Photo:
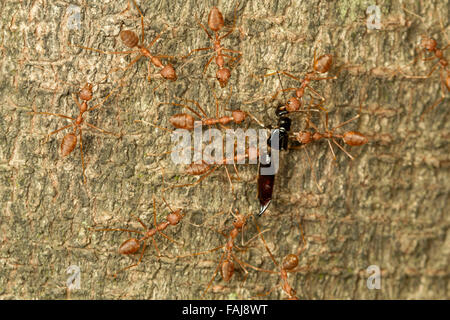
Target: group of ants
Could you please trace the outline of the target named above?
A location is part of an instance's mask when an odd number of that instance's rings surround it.
[[[278,128],[295,144],[292,148],[300,148],[306,151],[308,145],[325,139],[335,160],[334,144],[353,160],[353,156],[338,143],[338,139],[348,146],[361,146],[369,142],[368,136],[356,131],[349,131],[339,134],[336,130],[357,119],[358,115],[328,130],[328,114],[323,105],[326,100],[312,85],[316,81],[331,80],[336,79],[339,72],[332,76],[326,75],[332,66],[333,57],[330,53],[317,57],[315,51],[311,70],[302,77],[295,76],[285,71],[276,71],[263,76],[283,75],[298,81],[299,87],[279,89],[273,97],[274,100],[279,94],[294,91],[294,95],[278,106],[276,113],[278,120]],[[300,229],[303,246],[294,254],[288,254],[281,263],[277,262],[270,250],[255,220],[258,235],[273,262],[277,267],[277,271],[262,269],[239,259],[234,251],[240,249],[235,242],[247,224],[247,220],[254,215],[246,216],[231,208],[230,213],[234,217],[233,228],[227,233],[223,233],[227,239],[225,244],[212,249],[183,256],[195,256],[212,252],[223,250],[220,260],[204,292],[208,291],[219,271],[225,283],[231,280],[237,263],[247,276],[249,269],[279,275],[282,283],[263,295],[267,295],[280,285],[288,299],[298,299],[296,292],[288,282],[288,274],[298,271],[299,256],[305,246],[303,231],[300,224]],[[222,88],[226,87],[234,69],[240,61],[242,55],[241,51],[225,48],[221,41],[235,30],[236,5],[233,24],[229,31],[222,33],[225,26],[223,15],[216,6],[210,10],[207,24],[212,33],[196,18],[199,25],[205,32],[213,44],[209,47],[194,49],[182,58],[185,59],[200,51],[212,51],[212,55],[204,67],[203,74],[214,59],[217,68],[216,79]],[[127,70],[143,57],[148,58],[148,81],[152,79],[152,69],[157,68],[160,76],[166,81],[177,81],[177,74],[174,65],[162,61],[173,59],[173,56],[153,54],[150,49],[160,39],[161,33],[156,36],[149,45],[145,45],[144,17],[135,0],[131,0],[140,15],[141,25],[141,40],[133,30],[121,30],[120,35],[121,42],[130,50],[122,51],[105,51],[70,43],[70,45],[104,54],[125,55],[138,53],[123,70]],[[106,134],[114,134],[84,121],[85,114],[102,106],[111,95],[114,89],[99,103],[93,106],[88,106],[93,97],[93,85],[87,82],[73,99],[79,110],[78,116],[74,117],[56,113],[34,111],[31,113],[59,117],[72,122],[48,134],[50,136],[69,128],[73,129],[63,137],[60,147],[61,156],[66,157],[74,151],[79,140],[84,183],[86,183],[82,136],[83,125]],[[144,231],[115,228],[92,229],[96,231],[117,231],[128,232],[140,235],[140,237],[132,237],[123,242],[118,249],[119,254],[127,255],[136,254],[140,249],[140,256],[137,262],[118,271],[114,276],[119,272],[139,265],[142,261],[148,240],[151,240],[159,258],[161,255],[155,240],[157,234],[175,243],[177,242],[163,232],[168,226],[175,226],[184,218],[181,209],[173,210],[162,196],[163,201],[170,211],[163,222],[157,223],[155,200],[153,195],[153,227],[149,229],[144,222],[137,218]],[[220,116],[216,97],[216,117],[209,117],[197,101],[185,100],[196,105],[198,112],[184,103],[169,103],[175,106],[186,109],[191,113],[179,113],[171,116],[169,120],[173,127],[180,129],[193,130],[195,121],[201,121],[202,126],[216,126],[226,129],[228,124],[241,124],[248,116],[267,130],[275,128],[265,126],[252,114],[239,110],[231,110],[231,116]],[[440,98],[425,110],[432,110],[445,99],[445,95],[450,89],[450,79],[447,60],[444,53],[450,44],[442,48],[438,47],[437,41],[427,36],[422,36],[420,44],[420,54],[414,59],[437,60],[435,64],[426,75],[410,75],[399,68],[397,72],[406,78],[417,79],[428,79],[439,67],[442,93]],[[185,170],[187,175],[200,176],[194,183],[175,185],[171,187],[191,187],[203,180],[220,166],[224,167],[232,189],[233,186],[226,164],[236,163],[236,159],[225,159],[213,166],[205,162],[189,164]],[[259,199],[264,210],[272,198],[273,178],[270,183],[265,180],[258,186]],[[305,115],[306,129],[290,133],[290,122],[288,115],[300,112]],[[312,112],[325,114],[324,130],[320,130],[318,126],[311,121]],[[429,54],[425,57],[421,57],[425,53]],[[250,151],[245,156],[250,157]],[[154,123],[155,127],[162,128]]]

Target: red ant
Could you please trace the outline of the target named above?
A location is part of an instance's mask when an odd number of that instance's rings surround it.
[[[231,210],[230,212],[234,217],[233,228],[228,234],[220,233],[228,239],[225,245],[220,246],[206,251],[185,255],[180,257],[196,256],[214,252],[223,248],[224,252],[222,254],[216,269],[204,292],[206,294],[213,282],[219,270],[224,281],[229,282],[233,275],[235,270],[235,266],[234,261],[241,267],[245,274],[245,279],[249,273],[244,266],[245,265],[252,266],[240,260],[233,251],[235,249],[241,250],[236,246],[235,241],[238,235],[243,232],[243,228],[247,225],[248,216],[241,215],[238,211],[234,214]]]
[[[397,69],[407,78],[416,79],[426,79],[431,77],[438,67],[440,68],[441,92],[441,97],[435,101],[432,105],[425,110],[422,116],[427,112],[430,111],[442,102],[445,98],[446,92],[450,91],[450,73],[448,69],[448,60],[444,55],[444,51],[450,47],[450,42],[447,37],[445,33],[444,34],[447,41],[447,45],[442,49],[437,46],[437,41],[430,37],[426,36],[422,36],[420,44],[421,50],[419,53],[419,57],[427,51],[433,55],[428,57],[420,59],[426,61],[438,59],[436,63],[431,69],[428,74],[420,76],[406,75],[401,69]],[[417,17],[424,23],[423,19],[419,16],[413,12],[403,7],[404,10]],[[444,30],[444,26],[440,17],[440,22],[443,32]],[[417,60],[417,56],[413,62],[413,63]]]
[[[317,75],[327,73],[331,67],[333,59],[333,56],[330,54],[325,54],[316,59],[316,49],[314,49],[313,64],[313,71],[307,72],[303,79],[297,77],[285,71],[278,71],[274,72],[264,75],[264,77],[271,76],[277,74],[282,74],[300,82],[300,86],[278,90],[272,99],[276,98],[280,92],[295,91],[295,96],[289,99],[286,104],[286,110],[289,112],[298,111],[301,107],[303,103],[302,101],[306,87],[310,90],[324,102],[325,98],[308,84],[312,81],[316,81],[333,79],[337,79],[338,74],[339,74],[344,66],[340,68],[336,75],[327,77],[320,77]]]
[[[232,122],[236,124],[242,123],[247,117],[248,113],[240,110],[225,110],[233,112],[231,116],[225,116],[219,117],[219,104],[215,92],[213,91],[214,96],[216,101],[216,118],[212,118],[208,117],[204,109],[200,105],[197,101],[179,98],[178,99],[188,102],[194,103],[201,113],[200,114],[187,105],[183,104],[175,103],[162,103],[159,105],[166,104],[182,107],[187,109],[197,116],[200,120],[202,125],[209,126],[218,124],[224,126]],[[195,119],[193,116],[186,113],[181,113],[173,115],[169,118],[169,122],[176,128],[181,129],[194,130],[194,125]],[[231,97],[232,88],[230,85],[230,95],[228,101]]]
[[[301,224],[299,224],[303,244],[302,248],[298,249],[296,254],[289,254],[285,256],[282,262],[281,266],[278,264],[268,246],[257,224],[256,225],[257,230],[260,237],[263,242],[264,246],[270,257],[276,266],[280,268],[278,272],[255,267],[244,262],[243,263],[254,270],[279,275],[282,283],[281,286],[282,290],[288,295],[288,300],[298,300],[295,289],[294,290],[288,281],[288,273],[292,273],[301,271],[301,269],[297,268],[299,261],[299,256],[305,249],[306,243],[305,241]],[[268,295],[279,286],[276,286],[264,294],[258,296],[266,296]]]
[[[178,224],[184,216],[181,213],[181,209],[173,210],[168,204],[163,196],[161,197],[168,208],[169,208],[170,212],[166,217],[164,221],[158,224],[156,220],[156,204],[155,197],[153,194],[153,219],[154,227],[150,229],[138,218],[136,217],[137,221],[141,224],[145,231],[134,230],[118,228],[110,228],[94,229],[94,231],[121,231],[135,233],[142,235],[142,237],[138,238],[133,237],[126,240],[119,246],[118,253],[125,255],[135,254],[141,248],[141,242],[143,242],[143,246],[141,252],[138,262],[119,270],[119,271],[113,275],[116,277],[118,273],[127,269],[138,266],[141,262],[147,245],[147,241],[150,237],[152,241],[159,258],[161,255],[155,240],[154,237],[157,233],[161,235],[172,242],[177,243],[177,242],[162,232],[169,226],[174,226]]]
[[[139,43],[139,38],[133,30],[122,30],[120,33],[120,37],[124,45],[130,48],[136,48],[136,50],[128,51],[104,51],[97,49],[82,46],[74,44],[73,45],[80,48],[97,52],[103,54],[126,54],[139,53],[123,70],[125,71],[138,61],[143,57],[147,57],[149,59],[148,68],[148,76],[147,78],[150,83],[151,79],[151,70],[152,64],[156,67],[161,69],[159,73],[165,79],[173,81],[177,80],[177,76],[174,68],[170,63],[165,65],[162,62],[160,58],[173,58],[173,56],[161,55],[151,55],[150,49],[160,37],[163,32],[159,33],[151,42],[147,48],[144,43],[144,16],[134,0],[131,0],[141,16],[141,43]]]
[[[88,103],[92,98],[93,95],[92,90],[92,84],[86,83],[79,93],[79,98],[83,101],[80,103],[77,97],[72,93],[72,96],[79,109],[79,113],[77,117],[73,118],[62,114],[45,112],[40,112],[34,111],[29,113],[36,114],[49,115],[71,120],[74,122],[56,130],[47,135],[47,139],[52,135],[68,128],[73,127],[73,132],[69,133],[64,136],[60,146],[61,156],[65,157],[72,153],[76,146],[77,142],[77,137],[79,134],[80,142],[80,148],[84,183],[86,183],[85,168],[84,163],[82,137],[82,130],[81,125],[84,123],[89,127],[103,133],[116,136],[116,134],[102,129],[84,121],[84,114],[97,108],[103,105],[106,101],[116,89],[114,89],[99,103],[89,108]]]
[[[307,121],[308,125],[312,126],[315,132],[307,131],[299,131],[293,133],[293,138],[298,142],[303,145],[307,145],[313,142],[318,141],[322,139],[327,139],[328,144],[333,155],[334,160],[336,160],[336,156],[330,141],[331,141],[348,156],[352,161],[355,158],[343,148],[334,138],[340,138],[346,144],[350,146],[361,146],[368,143],[368,138],[363,134],[359,132],[355,131],[350,131],[346,132],[342,135],[335,133],[335,130],[359,118],[360,114],[336,126],[330,130],[328,128],[328,113],[326,113],[325,130],[324,132],[320,132],[320,131],[308,118]]]
[[[209,39],[215,43],[212,47],[194,49],[187,55],[183,58],[187,58],[195,52],[209,50],[214,50],[214,55],[209,59],[204,68],[203,74],[206,72],[207,68],[214,58],[218,69],[216,73],[216,77],[221,87],[225,87],[226,86],[231,75],[230,69],[225,67],[225,62],[224,57],[228,58],[232,61],[239,61],[242,55],[240,51],[228,49],[224,48],[221,44],[221,40],[225,38],[235,30],[236,13],[237,7],[239,3],[237,3],[234,12],[234,17],[232,29],[222,36],[219,36],[219,32],[224,26],[224,19],[222,14],[217,7],[213,7],[210,12],[208,18],[208,27],[214,32],[215,40],[210,34],[204,25],[200,22],[198,18],[196,17],[197,22],[206,33]],[[238,54],[237,58],[231,56],[223,53],[223,51]]]

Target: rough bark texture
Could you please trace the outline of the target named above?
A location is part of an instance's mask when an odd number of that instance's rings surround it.
[[[242,62],[233,70],[230,83],[234,90],[228,108],[248,110],[267,124],[275,125],[274,102],[264,102],[281,86],[276,75],[260,81],[262,75],[279,68],[300,76],[310,69],[313,52],[334,54],[333,75],[344,62],[359,66],[344,70],[337,80],[323,81],[312,85],[326,97],[331,127],[356,115],[362,100],[361,117],[345,127],[366,133],[372,141],[366,146],[348,149],[357,158],[353,161],[335,147],[337,161],[333,161],[326,141],[307,148],[322,192],[317,191],[306,156],[302,149],[283,154],[281,169],[277,176],[273,204],[258,222],[276,262],[301,247],[300,221],[307,242],[300,256],[301,271],[288,276],[300,299],[448,299],[450,242],[448,204],[450,182],[448,98],[421,119],[422,112],[442,95],[437,71],[430,79],[414,80],[392,75],[395,69],[412,63],[421,34],[434,36],[443,48],[446,44],[436,12],[440,12],[444,25],[448,23],[448,1],[404,1],[404,5],[424,18],[425,24],[404,10],[398,1],[377,1],[382,13],[380,30],[367,30],[365,11],[372,1],[241,1],[237,8],[236,30],[222,42],[226,47],[242,51]],[[124,84],[103,107],[89,114],[85,120],[108,131],[123,133],[120,139],[88,129],[82,131],[87,183],[83,184],[79,146],[64,160],[58,153],[63,133],[53,134],[45,144],[45,135],[69,122],[61,118],[29,114],[32,109],[76,116],[78,110],[71,96],[87,81],[97,84],[114,67],[124,67],[130,56],[100,54],[67,46],[68,42],[106,50],[125,50],[117,34],[126,27],[140,32],[140,21],[136,9],[125,1],[1,1],[0,167],[1,231],[0,262],[0,299],[66,299],[66,269],[73,264],[81,268],[81,289],[70,292],[70,299],[201,299],[222,255],[221,250],[194,257],[157,259],[151,240],[139,267],[119,273],[116,279],[110,277],[120,269],[137,261],[138,256],[121,256],[116,249],[130,235],[123,232],[94,232],[90,228],[141,228],[133,215],[138,216],[149,226],[153,225],[152,195],[156,195],[158,223],[169,213],[161,201],[162,189],[160,166],[165,168],[166,184],[190,181],[166,156],[154,157],[149,154],[166,152],[171,148],[169,133],[135,120],[142,120],[170,128],[168,117],[181,109],[159,104],[180,97],[196,100],[214,116],[215,102],[208,82],[224,104],[229,93],[214,82],[215,64],[211,64],[204,78],[201,72],[208,58],[201,51],[184,64],[175,58],[179,81],[167,84],[158,79],[147,82],[147,64],[144,58],[127,71]],[[232,204],[244,214],[257,213],[256,166],[239,166],[241,180],[233,182],[238,199],[234,202],[222,167],[195,188],[177,188],[163,193],[172,207],[183,207],[186,215],[177,227],[168,227],[165,233],[183,246],[155,236],[161,255],[172,256],[202,251],[225,244],[226,238],[216,231],[230,231],[232,218],[228,211]],[[205,25],[212,2],[180,1],[139,1],[139,5],[144,14],[146,44],[167,25],[167,30],[152,49],[160,54],[183,55],[193,49],[212,45],[195,20],[195,14]],[[255,297],[281,283],[278,275],[248,269],[247,281],[238,264],[231,282],[223,282],[219,273],[205,297],[215,299]],[[278,270],[266,252],[251,219],[243,241],[249,241],[247,250],[235,253],[240,260],[265,269]],[[93,103],[100,101],[118,83],[119,71],[95,87]],[[367,266],[381,266],[381,290],[367,289]],[[235,1],[217,3],[229,27],[232,23]],[[81,29],[71,29],[71,4],[81,7]],[[426,74],[433,62],[419,62],[406,68],[412,74]],[[287,296],[278,287],[262,298],[283,298]],[[282,76],[284,89],[299,83]],[[293,129],[303,127],[302,115],[296,115]],[[279,95],[278,102],[291,94]]]

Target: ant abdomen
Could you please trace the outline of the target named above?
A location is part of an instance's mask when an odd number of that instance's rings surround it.
[[[124,45],[130,48],[133,48],[138,45],[139,39],[135,32],[134,32],[130,30],[124,30],[120,32],[120,37]]]
[[[132,254],[136,253],[139,249],[140,248],[140,244],[138,240],[135,238],[131,238],[122,243],[118,250],[119,253],[125,255]]]
[[[171,64],[167,64],[165,67],[164,66],[160,72],[160,73],[163,78],[173,81],[177,81],[177,77],[176,72],[174,68]]]
[[[208,18],[208,24],[209,28],[215,32],[219,31],[224,25],[224,19],[222,14],[217,7],[213,7],[210,12]]]
[[[326,54],[321,56],[314,62],[314,70],[320,73],[326,73],[330,68],[332,64],[332,55],[330,54]]]
[[[364,135],[361,133],[354,131],[349,131],[351,132],[346,132],[343,136],[343,140],[347,145],[354,146],[360,146],[365,144],[368,142],[368,138]]]
[[[221,267],[222,275],[224,281],[228,282],[231,278],[234,273],[234,263],[231,261],[228,260],[224,261]]]
[[[63,137],[63,139],[61,143],[61,153],[62,157],[64,157],[70,154],[74,149],[77,143],[77,136],[73,133],[69,133]]]
[[[170,117],[169,122],[175,127],[179,129],[183,129],[192,130],[194,129],[194,119],[191,115],[184,113],[180,114],[176,114]]]

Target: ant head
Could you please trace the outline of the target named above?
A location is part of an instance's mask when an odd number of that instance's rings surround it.
[[[436,40],[433,39],[426,36],[422,36],[422,37],[420,45],[425,49],[428,51],[432,51],[436,49],[437,44]]]
[[[174,68],[171,64],[167,64],[163,69],[161,69],[160,73],[163,78],[173,81],[177,81],[177,77],[176,72]]]
[[[289,254],[283,259],[282,268],[285,270],[289,270],[287,271],[294,269],[298,264],[299,260],[296,254]]]
[[[135,239],[134,237],[123,242],[119,248],[118,251],[120,254],[125,254],[125,255],[129,254],[133,254],[137,252],[139,250],[140,246],[139,240]]]
[[[167,216],[167,221],[171,224],[169,225],[174,225],[178,224],[180,220],[181,220],[183,216],[180,213],[181,209],[177,209],[177,210],[171,213]]]
[[[235,110],[232,112],[232,116],[234,120],[236,123],[240,123],[245,120],[246,116],[246,113],[243,111],[239,110]]]
[[[91,100],[93,96],[92,91],[93,86],[89,83],[86,83],[84,87],[81,90],[79,94],[81,100],[86,101],[87,101]]]
[[[133,48],[138,45],[139,39],[135,32],[130,30],[122,30],[120,33],[120,37],[124,45],[130,48]]]
[[[299,99],[295,97],[292,97],[287,101],[286,106],[285,105],[287,111],[290,112],[298,111],[300,109],[301,105],[301,103]]]
[[[231,75],[231,71],[227,68],[220,68],[216,73],[216,77],[220,84],[220,85],[222,88],[226,86]]]
[[[208,18],[208,25],[211,30],[215,32],[216,32],[223,28],[224,24],[224,19],[222,14],[217,7],[213,7],[210,12]]]
[[[302,144],[308,144],[312,142],[312,136],[311,132],[307,131],[300,131],[302,132],[297,132],[295,136],[297,141]]]
[[[321,56],[316,60],[314,61],[314,65],[313,67],[314,71],[321,73],[326,73],[330,68],[332,64],[332,61],[333,59],[331,54],[326,54]]]

